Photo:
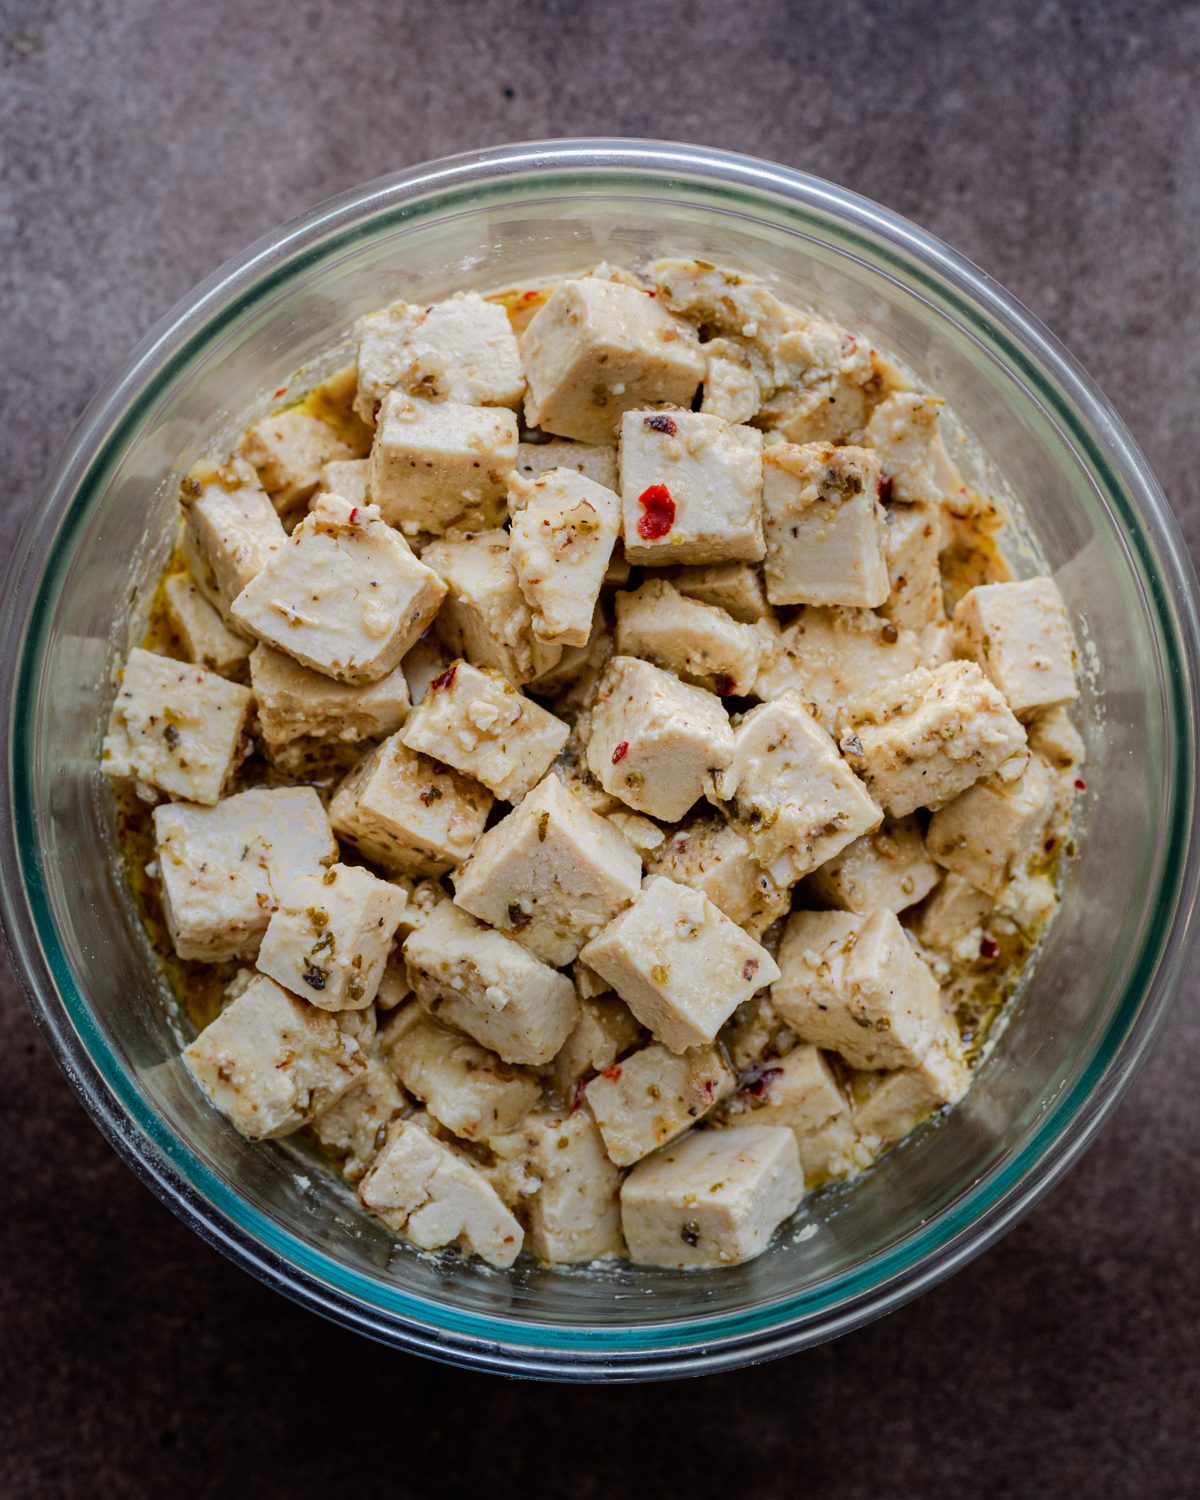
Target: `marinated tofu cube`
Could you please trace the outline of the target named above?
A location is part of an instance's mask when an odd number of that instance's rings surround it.
[[[920,807],[939,808],[1025,748],[1025,733],[1002,696],[974,662],[956,661],[932,670],[918,669],[890,686],[884,686],[854,701],[846,710],[840,746],[874,798],[894,817],[903,817]]]
[[[156,807],[153,817],[164,916],[177,956],[211,962],[255,957],[272,912],[280,902],[289,881],[299,874],[318,873],[337,858],[337,845],[319,797],[311,787],[257,788],[225,799],[212,808],[169,804]]]
[[[394,669],[437,612],[447,590],[438,575],[417,558],[400,535],[381,521],[376,506],[353,506],[340,496],[324,495],[292,533],[287,545],[246,587],[231,607],[236,622],[256,637],[316,671],[341,680],[358,683],[377,681]]]
[[[870,1148],[901,1139],[935,1110],[956,1102],[966,1092],[969,1076],[957,1027],[947,1016],[942,1022],[933,1043],[920,1062],[914,1067],[884,1074],[861,1074],[854,1080],[855,1120],[860,1136]]]
[[[270,758],[277,761],[290,746],[330,744],[351,745],[388,735],[403,725],[410,708],[408,685],[403,668],[398,666],[382,678],[370,683],[344,683],[305,666],[286,654],[259,643],[250,659],[251,683],[256,702],[262,740]]]
[[[370,432],[353,418],[336,426],[300,407],[293,407],[251,424],[241,444],[241,452],[254,468],[278,512],[284,515],[299,508],[314,495],[320,484],[323,467],[330,462],[363,458],[370,443]]]
[[[531,611],[533,633],[540,641],[567,646],[584,646],[589,639],[594,612],[620,529],[620,501],[615,493],[570,470],[551,470],[534,481],[513,480],[508,498],[512,515],[510,550],[519,585]]]
[[[465,1140],[484,1142],[517,1129],[540,1098],[540,1086],[535,1076],[504,1063],[500,1058],[471,1039],[438,1023],[414,1006],[401,1013],[402,1019],[409,1011],[416,1014],[390,1047],[389,1064],[404,1086],[425,1105],[430,1115],[451,1133]]]
[[[939,867],[928,855],[918,819],[910,817],[885,822],[879,829],[856,840],[810,875],[812,892],[830,906],[863,915],[878,910],[901,911],[923,900],[942,877]]]
[[[190,662],[207,667],[220,674],[235,672],[250,655],[252,643],[229,629],[218,611],[199,590],[188,573],[178,572],[170,575],[163,584],[163,596],[168,619]]]
[[[773,350],[775,367],[782,365],[785,383],[761,406],[756,421],[793,444],[860,442],[868,411],[867,385],[878,386],[881,378],[876,354],[855,337],[818,318],[793,314],[792,325],[777,340]]]
[[[391,1012],[412,996],[412,992],[402,958],[395,950],[385,966],[375,998],[376,1010],[383,1012]],[[405,915],[412,921],[414,914],[410,908]],[[402,918],[402,928],[406,924]]]
[[[180,799],[207,805],[215,804],[240,760],[252,699],[250,691],[203,668],[134,647],[123,668],[102,750],[102,769],[114,779],[130,779]]]
[[[453,1244],[499,1268],[508,1268],[520,1253],[524,1231],[483,1175],[463,1154],[434,1136],[414,1120],[401,1120],[390,1126],[387,1142],[360,1185],[360,1202],[388,1226],[422,1250],[437,1250]]]
[[[940,620],[924,627],[919,635],[920,647],[920,664],[930,669],[944,665],[954,659],[952,624],[947,620]]]
[[[738,346],[728,339],[714,337],[703,346],[706,362],[706,369],[700,410],[732,423],[748,423],[757,415],[762,399],[762,391],[757,377],[750,363]]]
[[[939,420],[945,401],[921,392],[906,390],[892,393],[876,407],[866,427],[866,443],[876,451],[884,474],[891,480],[892,494],[896,500],[909,503],[926,502],[935,506],[940,502],[951,466],[939,430]]]
[[[252,469],[243,459],[236,457],[221,467],[208,463],[196,464],[182,482],[180,496],[183,517],[182,550],[192,578],[228,624],[234,623],[230,610],[233,602],[251,580],[286,546],[287,534],[271,502]]]
[[[771,1003],[801,1039],[839,1053],[852,1067],[874,1070],[917,1066],[932,1043],[941,1017],[939,985],[892,912],[877,912],[865,917],[839,911],[801,911],[790,917],[778,958],[782,976],[771,990]]]
[[[585,1108],[566,1114],[540,1114],[529,1117],[524,1130],[525,1162],[537,1185],[526,1200],[528,1225],[527,1249],[549,1264],[576,1264],[624,1254],[619,1201],[620,1173],[609,1158],[594,1120]]]
[[[705,361],[694,332],[641,289],[598,278],[561,281],[524,331],[519,347],[528,383],[525,410],[527,424],[561,436],[595,444],[611,443],[620,414],[648,402],[663,402],[688,407],[705,373]]]
[[[793,1131],[778,1127],[746,1126],[734,1129],[697,1131],[641,1162],[624,1181],[621,1191],[622,1224],[631,1259],[641,1264],[678,1268],[728,1265],[753,1259],[766,1249],[777,1226],[795,1212],[804,1195],[804,1177]]]
[[[1072,770],[1085,762],[1085,746],[1083,740],[1064,707],[1059,707],[1042,712],[1032,719],[1027,728],[1029,748],[1045,761],[1049,767],[1060,773]]]
[[[365,1070],[339,1099],[316,1116],[313,1121],[313,1132],[320,1146],[341,1163],[343,1175],[351,1182],[357,1182],[364,1176],[384,1143],[387,1127],[408,1105],[408,1098],[386,1066],[378,1061],[369,1059]]]
[[[762,434],[754,428],[729,424],[718,417],[683,410],[665,411],[628,411],[621,421],[620,468],[625,554],[630,562],[656,566],[762,560],[764,553],[762,518],[763,468]]]
[[[644,860],[665,842],[666,835],[660,825],[642,815],[621,810],[615,810],[606,814],[608,819]]]
[[[930,854],[943,867],[954,871],[991,896],[996,896],[1010,874],[1042,846],[1044,834],[1054,811],[1054,788],[1045,764],[1037,757],[1030,757],[1023,772],[1013,780],[995,776],[977,783],[933,814],[925,839]]]
[[[646,856],[647,871],[701,891],[716,906],[754,938],[760,938],[768,926],[788,910],[790,903],[790,888],[778,886],[752,855],[748,838],[742,830],[712,815],[700,815],[689,820]]]
[[[999,947],[986,931],[996,905],[991,898],[957,874],[949,872],[916,916],[912,929],[935,970],[943,978],[953,971],[966,967],[978,966],[985,952],[999,954]]]
[[[764,455],[763,514],[766,548],[764,568],[767,597],[773,605],[801,603],[871,607],[885,603],[889,590],[885,541],[886,515],[878,499],[880,472],[876,456],[863,448],[778,443],[769,447]]]
[[[896,625],[919,632],[943,619],[945,614],[939,558],[940,538],[940,518],[938,508],[931,504],[920,503],[912,505],[892,505],[887,508],[884,539],[889,585],[888,598],[880,605],[880,613]]]
[[[650,578],[635,591],[618,593],[615,602],[616,614],[615,645],[619,655],[646,659],[687,681],[724,697],[752,694],[764,648],[764,638],[754,626],[736,622],[724,610],[688,597],[662,578]]]
[[[402,666],[407,681],[411,702],[414,706],[423,700],[432,681],[447,671],[457,657],[446,651],[439,639],[435,628],[431,628],[416,642],[403,659]]]
[[[364,458],[351,460],[334,460],[323,465],[318,491],[340,495],[351,503],[362,506],[368,503],[369,460]]]
[[[330,819],[338,835],[387,871],[407,875],[438,875],[466,859],[481,835],[493,800],[491,794],[472,780],[406,747],[397,733],[372,750],[344,779],[330,803]]]
[[[363,868],[334,864],[321,875],[299,875],[288,884],[281,903],[271,916],[257,959],[257,967],[287,989],[320,1008],[332,1011],[363,1010],[374,1000],[407,899],[404,889],[378,878]]]
[[[501,525],[506,517],[506,495],[516,462],[518,431],[515,415],[507,409],[428,401],[393,392],[384,399],[370,455],[368,489],[384,520],[408,536],[475,531]]]
[[[721,608],[735,620],[751,624],[770,616],[771,610],[766,594],[760,569],[752,563],[727,562],[681,567],[670,570],[669,579],[680,592],[703,603]]]
[[[610,982],[638,1019],[664,1044],[676,1053],[711,1041],[737,1006],[778,977],[778,968],[768,952],[719,910],[703,893],[658,875],[647,878],[637,899],[582,950],[583,961]]]
[[[551,440],[539,443],[520,442],[518,450],[517,473],[526,480],[535,480],[555,469],[565,469],[573,471],[611,491],[616,491],[618,484],[617,450],[615,444],[598,444],[580,443],[567,440]]]
[[[656,1042],[628,1056],[590,1081],[583,1091],[598,1126],[609,1158],[619,1166],[628,1166],[681,1135],[725,1098],[733,1089],[735,1079],[714,1046],[697,1046],[679,1055]]]
[[[366,1069],[366,1059],[356,1040],[340,1031],[336,1018],[292,996],[266,976],[259,976],[213,1020],[181,1054],[189,1072],[214,1105],[250,1140],[276,1138],[298,1130],[339,1099]]]
[[[511,933],[544,961],[559,968],[573,960],[584,945],[639,894],[641,859],[614,827],[571,795],[552,773],[509,814],[480,837],[470,860],[454,876],[455,900],[460,907],[499,930]]]
[[[651,664],[626,656],[615,656],[604,670],[591,713],[591,731],[586,752],[587,766],[604,790],[637,811],[666,822],[679,821],[710,786],[714,774],[726,772],[733,759],[734,737],[725,710],[715,695],[679,681],[675,676]]]
[[[760,705],[745,715],[734,734],[735,749],[729,775],[735,791],[727,799],[729,813],[745,835],[752,855],[779,887],[787,887],[880,824],[883,815],[841,756],[829,734],[815,721],[797,693],[787,692],[772,702]]]
[[[536,958],[525,946],[480,922],[451,902],[441,903],[405,941],[404,954],[409,981],[420,1004],[440,1020],[463,1031],[510,1063],[540,1066],[550,1062],[566,1042],[580,1015],[572,980]]]
[[[723,1111],[723,1124],[785,1127],[794,1131],[805,1176],[811,1184],[846,1175],[863,1162],[849,1103],[823,1054],[814,1045],[803,1043],[777,1058],[772,1058],[751,1069]]]
[[[592,973],[576,961],[575,981],[579,996],[579,1019],[547,1070],[549,1081],[558,1096],[574,1106],[578,1100],[582,1081],[607,1069],[642,1040],[644,1033],[629,1009],[611,990],[607,983],[594,976],[603,988],[597,996],[587,996],[580,971]]]
[[[1077,695],[1075,643],[1062,598],[1052,578],[1043,576],[1016,583],[987,584],[971,589],[956,605],[953,620],[957,653],[977,662],[1020,718],[1069,701]]]

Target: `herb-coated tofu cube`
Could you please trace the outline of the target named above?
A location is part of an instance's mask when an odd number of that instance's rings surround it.
[[[612,1066],[622,1055],[637,1045],[643,1036],[642,1029],[628,1008],[604,981],[576,961],[574,968],[576,986],[579,993],[579,1018],[567,1039],[546,1070],[552,1087],[560,1097],[574,1105],[581,1081]],[[588,995],[583,980],[589,975],[604,988],[597,995]]]
[[[693,330],[670,315],[653,297],[636,288],[600,278],[561,281],[521,337],[521,354],[528,382],[525,410],[527,424],[566,437],[597,444],[610,443],[620,414],[649,401],[688,406],[704,375],[705,361]]]
[[[788,886],[879,825],[883,815],[841,756],[829,734],[815,721],[798,695],[789,691],[772,702],[760,705],[746,714],[734,733],[735,750],[729,773],[735,791],[725,796],[731,816],[746,835],[752,855],[779,886]]]
[[[638,895],[642,861],[614,827],[575,798],[552,773],[511,812],[480,838],[469,861],[454,876],[455,900],[463,909],[502,931],[510,932],[547,963],[561,967],[575,958],[582,946]]]
[[[568,469],[551,470],[534,481],[513,480],[508,502],[512,517],[510,549],[519,585],[532,613],[532,630],[538,639],[553,644],[584,646],[589,638],[594,611],[620,529],[620,501],[615,493]]]
[[[780,335],[773,348],[773,362],[784,376],[784,384],[761,406],[757,419],[760,425],[794,444],[860,442],[868,411],[867,385],[879,382],[877,354],[851,334],[843,332],[821,318],[792,315],[790,327]]]
[[[723,913],[757,939],[790,906],[790,888],[777,886],[751,853],[750,843],[742,830],[714,816],[700,815],[686,822],[646,856],[647,870],[698,890],[708,897]]]
[[[727,771],[733,757],[733,734],[724,708],[714,694],[679,681],[674,675],[632,657],[616,656],[607,664],[591,711],[591,732],[586,751],[587,766],[604,790],[637,811],[669,823],[679,820],[709,788],[713,774]]]
[[[190,661],[222,674],[235,671],[250,655],[252,643],[227,627],[220,613],[199,590],[188,573],[176,571],[163,582],[163,595],[168,619]]]
[[[422,400],[394,393],[384,399],[371,451],[368,486],[371,498],[385,520],[409,536],[484,529],[501,525],[505,518],[507,489],[515,467],[518,437],[517,420],[510,410]]]
[[[646,659],[689,682],[724,696],[752,694],[764,648],[764,638],[754,626],[737,622],[722,609],[686,596],[662,578],[650,578],[635,591],[618,593],[615,602],[616,615],[615,642],[619,655]]]
[[[969,1076],[957,1027],[948,1016],[942,1022],[932,1044],[919,1063],[910,1068],[883,1074],[859,1074],[852,1083],[855,1106],[855,1120],[860,1136],[870,1148],[901,1139],[936,1109],[956,1102],[966,1092]]]
[[[1043,836],[1054,810],[1054,790],[1049,772],[1041,759],[1032,755],[1021,775],[1008,781],[996,776],[980,781],[932,815],[925,844],[935,860],[992,896],[996,895],[1014,868],[1042,845]]]
[[[670,411],[628,411],[621,421],[620,469],[625,553],[630,562],[652,565],[762,560],[764,553],[762,518],[763,458],[761,433],[750,427],[733,425],[713,416],[681,410]]]
[[[370,444],[370,432],[347,412],[348,420],[335,426],[301,407],[293,407],[251,424],[241,444],[241,452],[254,468],[277,510],[285,514],[303,505],[318,490],[323,467],[329,462],[362,458]]]
[[[919,503],[911,505],[894,504],[887,508],[884,538],[889,584],[888,598],[880,607],[880,612],[895,625],[917,631],[942,620],[945,614],[939,558],[940,538],[940,518],[938,508],[931,504]]]
[[[722,1112],[722,1123],[780,1126],[793,1130],[806,1178],[812,1184],[847,1174],[863,1161],[848,1102],[824,1055],[814,1045],[803,1043],[753,1068]]]
[[[135,780],[177,798],[208,805],[215,804],[239,760],[252,700],[250,691],[202,668],[134,647],[125,662],[102,749],[102,767],[109,777]]]
[[[451,902],[444,902],[405,940],[404,955],[409,979],[418,1001],[439,1019],[463,1031],[510,1063],[539,1066],[549,1063],[565,1043],[580,1015],[572,980],[536,958],[525,946],[480,922]]]
[[[337,1101],[320,1112],[313,1120],[313,1132],[321,1147],[341,1162],[343,1174],[350,1182],[358,1182],[365,1174],[384,1142],[387,1127],[408,1105],[408,1098],[384,1063],[371,1059],[366,1068]]]
[[[831,906],[864,915],[876,910],[901,911],[925,898],[941,878],[938,866],[928,855],[918,819],[911,817],[888,821],[876,831],[859,838],[811,874],[810,883],[814,893]]]
[[[748,423],[758,412],[762,397],[760,384],[749,362],[733,342],[723,338],[714,338],[702,346],[707,360],[700,411],[733,423]]]
[[[1027,726],[1029,748],[1042,757],[1049,767],[1059,772],[1071,770],[1085,762],[1085,744],[1064,707],[1058,707],[1038,714]]]
[[[525,1200],[528,1225],[527,1249],[549,1264],[575,1264],[624,1254],[619,1205],[620,1173],[606,1153],[595,1122],[586,1108],[579,1108],[569,1114],[535,1114],[528,1118],[523,1133],[525,1163],[537,1186]]]
[[[777,1226],[794,1213],[804,1195],[804,1177],[793,1132],[779,1127],[747,1126],[733,1129],[697,1131],[639,1163],[625,1180],[621,1192],[623,1229],[631,1258],[637,1263],[680,1268],[728,1265],[752,1259],[766,1249]]]
[[[949,872],[916,916],[912,929],[939,975],[967,967],[978,966],[985,950],[999,949],[986,930],[994,912],[995,903],[991,898],[957,874]]]
[[[973,662],[955,661],[933,670],[919,669],[890,686],[883,686],[860,698],[847,708],[840,745],[873,797],[894,817],[905,816],[920,807],[939,808],[1025,748],[1025,732],[1000,694]]]
[[[500,799],[514,803],[542,779],[568,738],[569,726],[516,690],[500,673],[458,661],[431,682],[428,691],[400,733],[401,742],[479,780]]]
[[[367,1065],[359,1044],[339,1029],[337,1018],[300,1001],[263,975],[256,977],[183,1052],[184,1065],[215,1106],[251,1141],[279,1137],[299,1129],[343,1095]]]
[[[319,797],[311,787],[258,788],[227,798],[211,808],[166,804],[155,809],[153,818],[165,921],[179,957],[212,961],[256,955],[271,913],[281,901],[289,881],[299,874],[318,873],[337,858],[337,845]]]
[[[885,545],[886,515],[878,499],[879,465],[874,455],[864,448],[781,444],[770,446],[764,455],[763,512],[766,552],[764,567],[767,597],[775,605],[801,603],[871,607],[884,603],[889,592]]]
[[[709,1045],[693,1047],[679,1056],[656,1042],[628,1056],[590,1081],[583,1090],[597,1123],[609,1158],[619,1166],[628,1166],[681,1135],[725,1098],[733,1090],[734,1078],[715,1047]]]
[[[430,1115],[454,1135],[466,1140],[485,1141],[518,1128],[540,1097],[540,1085],[533,1075],[503,1062],[500,1058],[471,1039],[432,1020],[418,1006],[410,1006],[400,1013],[399,1035],[389,1053],[389,1065],[406,1088],[424,1103]]]
[[[573,471],[611,491],[616,491],[618,483],[617,450],[614,443],[597,444],[581,443],[568,440],[551,440],[543,443],[520,443],[518,448],[517,473],[526,480],[536,480],[549,471],[561,468]]]
[[[893,392],[876,407],[867,425],[865,440],[877,453],[884,474],[891,478],[893,498],[907,503],[926,502],[937,505],[944,491],[944,480],[949,470],[949,463],[938,427],[943,400],[914,390]]]
[[[915,1066],[924,1057],[937,1031],[941,1015],[939,985],[892,912],[877,912],[865,917],[850,913],[801,911],[790,917],[778,958],[782,976],[770,991],[773,1006],[802,1039],[837,1052],[855,1068],[880,1069]]]
[[[711,1041],[738,1005],[775,980],[779,970],[768,952],[719,910],[703,893],[658,875],[648,877],[637,899],[581,951],[584,962],[609,981],[637,1018],[664,1044],[676,1053]]]
[[[493,800],[490,793],[473,781],[409,749],[396,734],[371,751],[344,779],[330,803],[330,819],[338,834],[367,857],[396,874],[437,875],[466,859],[481,834]]]
[[[402,536],[381,521],[376,506],[354,507],[337,495],[322,496],[291,535],[286,546],[245,588],[231,607],[236,622],[269,645],[283,651],[314,670],[348,682],[373,682],[390,673],[436,614],[446,591],[440,577],[414,555]]]
[[[667,577],[680,592],[703,603],[721,608],[735,620],[750,624],[770,616],[771,609],[767,599],[760,570],[756,565],[742,562],[728,562],[679,567],[671,570]]]
[[[409,711],[408,681],[401,666],[372,683],[344,683],[300,664],[291,657],[260,643],[250,657],[251,683],[257,706],[262,741],[272,761],[280,760],[290,748],[356,744],[393,733],[405,720]]]
[[[988,584],[971,589],[956,605],[953,620],[957,652],[976,661],[1003,695],[1016,715],[1024,717],[1075,698],[1077,692],[1074,639],[1059,590],[1051,578],[1043,576],[1016,583]]]
[[[180,500],[183,517],[182,550],[193,580],[226,621],[232,623],[231,606],[235,598],[268,562],[286,546],[287,534],[266,492],[262,489],[251,466],[237,456],[221,467],[208,463],[196,464],[181,483]]]
[[[318,492],[334,493],[353,504],[362,506],[368,503],[369,460],[364,458],[351,460],[334,460],[323,465]]]

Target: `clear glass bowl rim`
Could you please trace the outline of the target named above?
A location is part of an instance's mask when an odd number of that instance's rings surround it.
[[[1,599],[0,691],[8,708],[5,772],[0,788],[0,904],[10,955],[36,1020],[93,1120],[141,1179],[188,1225],[257,1278],[324,1316],[389,1344],[453,1363],[519,1375],[569,1380],[652,1379],[715,1371],[782,1355],[838,1335],[900,1305],[953,1272],[1008,1230],[1076,1161],[1121,1096],[1164,1017],[1191,942],[1200,858],[1192,832],[1195,791],[1197,632],[1195,580],[1183,542],[1162,491],[1124,426],[1086,373],[1032,315],[966,259],[901,217],[834,184],[772,163],[708,148],[649,141],[582,139],[518,144],[442,159],[387,176],[328,201],[263,238],[210,276],[163,318],[91,402],[65,445],[13,550]],[[1156,911],[1117,1009],[1090,1065],[1052,1104],[1017,1155],[902,1242],[819,1290],[759,1305],[746,1313],[642,1325],[573,1327],[464,1312],[396,1291],[393,1296],[281,1228],[218,1181],[144,1103],[96,1025],[57,940],[41,870],[28,769],[32,702],[49,621],[44,583],[69,550],[71,533],[103,490],[104,477],[138,419],[219,325],[225,324],[301,269],[352,243],[367,225],[444,212],[533,179],[558,192],[692,185],[743,213],[767,210],[836,232],[942,303],[1003,358],[1063,424],[1117,520],[1155,630],[1172,755],[1165,780]]]

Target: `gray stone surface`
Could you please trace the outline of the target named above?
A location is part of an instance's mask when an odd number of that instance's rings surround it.
[[[529,3],[319,3],[315,0],[0,0],[0,334],[1,548],[32,505],[41,473],[100,378],[192,282],[274,223],[359,180],[423,158],[504,140],[604,132],[695,140],[777,158],[845,183],[902,211],[964,250],[1037,311],[1100,380],[1149,454],[1195,547],[1200,539],[1194,436],[1200,349],[1196,248],[1200,234],[1200,5],[1176,3],[867,3],[533,0]],[[1200,1069],[1199,983],[1192,979],[1145,1070],[1096,1147],[1064,1184],[996,1249],[923,1300],[837,1344],[755,1371],[655,1389],[535,1389],[448,1371],[384,1352],[290,1307],[208,1250],[137,1184],[81,1113],[5,974],[0,979],[0,1133],[7,1169],[0,1210],[0,1495],[19,1497],[353,1493],[366,1486],[399,1495],[527,1494],[574,1499],[651,1492],[673,1497],[733,1488],[757,1496],[1181,1496],[1196,1494],[1200,1211],[1196,1077]]]

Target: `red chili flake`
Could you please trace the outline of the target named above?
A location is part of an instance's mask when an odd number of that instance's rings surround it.
[[[623,741],[617,745],[612,754],[612,764],[617,764],[624,759],[628,752],[629,748],[629,742]]]
[[[656,297],[657,293],[655,289],[643,289],[646,295],[650,297]]]
[[[750,982],[756,973],[759,966],[759,961],[755,959],[747,959],[742,968],[742,977],[744,981]]]
[[[782,1068],[776,1067],[757,1069],[739,1086],[739,1093],[749,1094],[757,1098],[762,1097],[774,1077],[782,1074]]]
[[[677,426],[673,419],[662,413],[656,413],[644,418],[644,425],[649,429],[671,436],[675,436],[677,432]]]
[[[1087,785],[1084,780],[1077,778],[1074,782],[1074,787],[1081,792],[1087,791]]]
[[[980,947],[980,956],[989,960],[993,960],[1000,956],[1000,946],[994,939],[988,936],[984,936],[981,940]]]
[[[457,671],[457,662],[444,672],[432,679],[429,685],[430,689],[438,689],[449,688],[454,681]]]
[[[1044,842],[1044,851],[1048,853],[1052,852],[1056,845],[1057,841],[1053,836]]]
[[[718,678],[715,685],[717,694],[722,697],[728,697],[734,695],[736,688],[736,681],[727,675],[723,675]]]
[[[622,1072],[622,1068],[618,1065],[613,1065],[602,1070],[602,1076],[611,1081],[615,1082],[620,1079]]]
[[[285,386],[275,390],[273,399],[278,399],[283,397],[287,391],[287,387]]]
[[[886,503],[892,501],[893,485],[893,477],[890,475],[881,474],[878,481],[877,486],[878,497],[881,502]]]
[[[577,1082],[568,1112],[573,1115],[585,1103],[585,1090],[589,1080],[585,1074]]]
[[[353,526],[358,524],[358,518],[360,513],[360,509],[358,506],[354,506],[351,511],[349,517],[349,524]]]
[[[536,298],[541,294],[537,289],[526,290],[522,295],[522,300],[528,301]]]
[[[652,541],[661,539],[670,532],[676,518],[676,505],[665,485],[651,485],[640,495],[639,502],[644,512],[637,522],[637,534],[644,540]]]

